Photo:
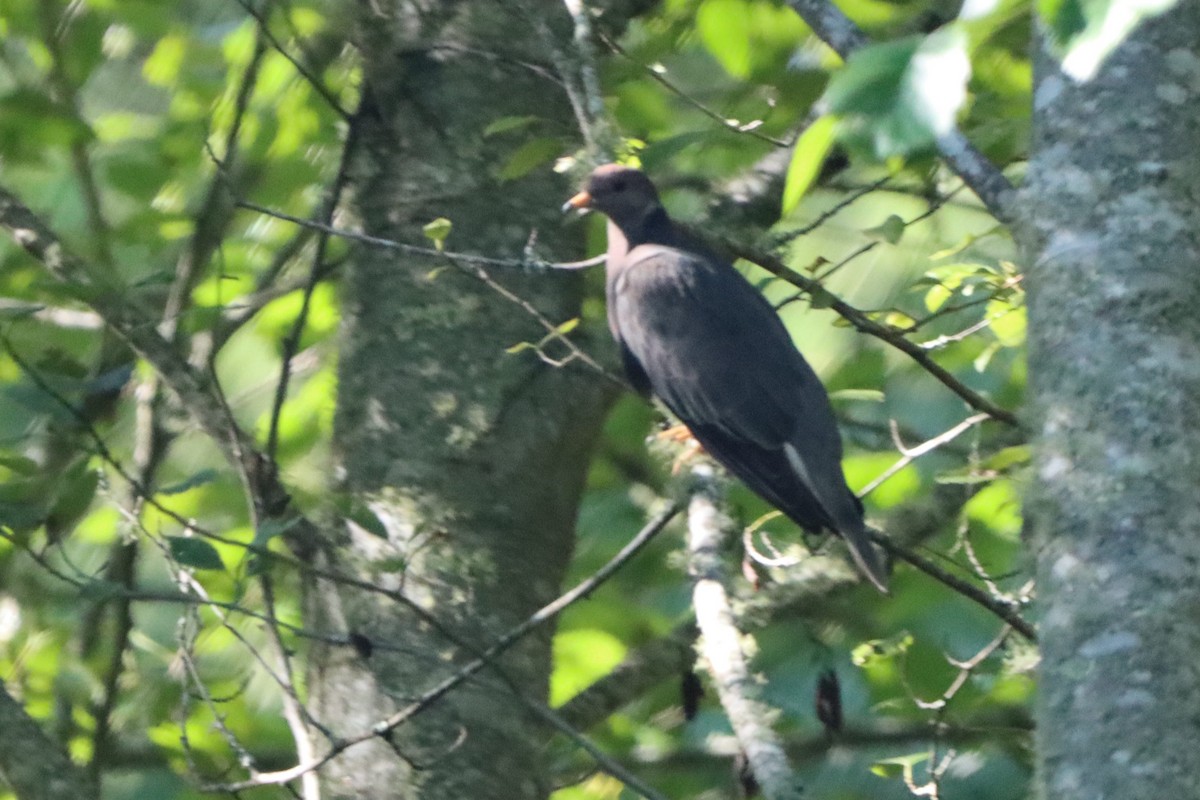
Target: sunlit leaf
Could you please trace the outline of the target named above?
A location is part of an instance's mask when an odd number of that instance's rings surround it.
[[[554,657],[555,669],[551,678],[551,704],[556,707],[609,671],[621,661],[626,651],[624,645],[609,633],[600,630],[585,629],[562,632],[554,638]]]
[[[837,119],[829,114],[821,117],[810,125],[797,140],[785,180],[782,204],[782,214],[786,215],[794,210],[820,173],[821,168],[833,144]]]
[[[540,119],[535,116],[526,115],[524,116],[508,116],[497,119],[486,126],[482,132],[482,137],[487,138],[502,133],[523,129],[532,125]]]
[[[497,173],[497,178],[502,181],[514,180],[527,174],[539,166],[551,162],[563,152],[563,145],[558,139],[550,138],[538,138],[527,142],[511,154]]]
[[[171,34],[159,39],[151,53],[143,63],[142,73],[150,84],[161,86],[170,86],[175,83],[186,58],[187,42],[183,36]]]
[[[878,402],[884,402],[886,398],[882,391],[871,389],[843,389],[829,393],[831,400],[845,400]]]
[[[998,300],[992,300],[987,305],[987,316],[989,320],[989,327],[1001,344],[1007,347],[1016,347],[1024,344],[1026,337],[1026,312],[1024,306],[1015,307],[1009,303]]]
[[[696,23],[701,39],[709,51],[732,76],[743,78],[749,76],[751,54],[750,29],[747,0],[704,0],[696,14]]]
[[[443,251],[445,242],[452,230],[453,224],[450,220],[444,217],[439,217],[423,225],[422,231],[424,235],[434,243],[435,247],[439,252]]]
[[[914,37],[866,47],[856,52],[842,69],[835,73],[826,92],[826,98],[832,111],[843,116],[844,122],[839,131],[842,140],[878,159],[908,154],[930,147],[936,139],[953,129],[957,112],[964,102],[970,70],[965,37],[954,28],[944,28],[926,37]]]
[[[908,651],[914,643],[914,637],[906,631],[902,631],[890,637],[864,642],[853,649],[851,656],[853,663],[858,666],[862,666],[879,659],[892,659]]]
[[[1176,0],[1038,0],[1037,8],[1046,25],[1052,47],[1061,56],[1063,72],[1079,81],[1089,80],[1106,58],[1144,18],[1165,12],[1175,5]]]

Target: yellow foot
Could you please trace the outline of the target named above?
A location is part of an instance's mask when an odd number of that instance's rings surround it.
[[[683,446],[682,450],[672,462],[671,474],[676,475],[680,473],[687,462],[703,453],[703,447],[692,435],[686,425],[680,424],[666,429],[656,434],[655,438],[661,441],[675,443]]]

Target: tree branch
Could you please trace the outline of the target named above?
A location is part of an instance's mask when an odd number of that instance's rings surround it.
[[[55,742],[49,739],[41,728],[8,692],[4,682],[0,679],[0,772],[21,800],[75,800],[97,796],[94,787],[89,784],[84,774]]]
[[[572,604],[586,597],[614,574],[618,569],[638,552],[681,511],[679,505],[672,505],[657,515],[623,548],[607,563],[588,578],[541,609],[503,635],[478,656],[425,692],[408,705],[375,724],[368,730],[334,741],[326,752],[316,758],[281,771],[257,774],[244,781],[210,786],[207,791],[236,792],[260,786],[284,784],[320,768],[349,748],[377,737],[387,738],[391,732],[431,706],[457,687],[494,662],[496,658],[537,628],[554,618]]]
[[[763,701],[761,691],[750,669],[741,631],[737,629],[727,587],[728,581],[720,552],[728,522],[718,511],[713,480],[707,467],[700,467],[693,471],[700,484],[690,500],[688,511],[688,547],[691,573],[694,579],[693,602],[701,635],[699,650],[716,686],[720,700],[755,778],[767,800],[800,800],[801,792],[798,778],[788,760],[781,741],[770,725],[779,713]]]
[[[1015,189],[1005,176],[976,149],[959,130],[955,130],[937,140],[937,147],[942,157],[955,173],[959,175],[976,194],[996,219],[1006,224],[1015,222]],[[788,4],[822,40],[844,60],[848,59],[853,53],[870,43],[865,33],[829,0],[788,0]]]
[[[159,333],[147,314],[127,300],[130,290],[109,276],[99,274],[65,248],[54,233],[12,193],[0,186],[0,227],[8,230],[19,245],[42,264],[51,276],[83,298],[134,351],[157,371],[166,386],[174,392],[200,426],[238,469],[259,514],[278,515],[288,506],[289,498],[273,469],[258,451],[252,437],[235,424],[207,377],[197,373]]]
[[[873,320],[864,312],[833,295],[816,280],[795,271],[775,256],[738,243],[725,241],[721,245],[735,256],[761,267],[777,277],[808,293],[825,299],[829,307],[845,319],[858,331],[878,338],[908,355],[935,378],[974,408],[988,414],[996,420],[1019,427],[1020,422],[1013,413],[999,406],[964,384],[933,360],[929,353],[918,344],[907,339],[901,332]]]

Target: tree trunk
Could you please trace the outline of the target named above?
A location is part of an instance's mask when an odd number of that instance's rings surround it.
[[[1179,798],[1200,796],[1200,674],[1195,665],[1200,648],[1200,365],[1200,168],[1196,159],[1200,121],[1200,15],[1194,2],[1180,2],[1173,11],[1140,25],[1088,83],[1077,83],[1060,73],[1049,56],[1039,58],[1035,86],[1035,141],[1026,194],[1030,349],[1029,372],[1037,439],[1036,478],[1027,513],[1037,563],[1043,657],[1037,714],[1041,789],[1046,798]]]
[[[344,323],[335,437],[342,489],[374,512],[388,532],[385,539],[352,525],[335,532],[331,558],[339,569],[387,589],[400,589],[450,629],[451,638],[416,619],[406,608],[378,594],[326,583],[313,592],[309,609],[317,627],[358,633],[376,643],[370,654],[334,647],[314,654],[311,686],[316,714],[341,734],[360,733],[432,686],[557,594],[572,549],[574,524],[590,447],[612,393],[580,364],[553,367],[529,352],[506,354],[506,347],[546,335],[529,314],[471,275],[448,264],[365,247],[356,252],[343,289]],[[353,180],[363,227],[370,234],[420,244],[423,224],[440,216],[454,222],[447,249],[519,257],[533,227],[551,252],[579,253],[581,227],[565,227],[557,209],[569,186],[545,165],[512,183],[497,179],[500,164],[532,137],[571,131],[574,117],[551,73],[545,45],[513,4],[489,2],[392,2],[358,4],[359,46],[364,53],[366,92]],[[539,799],[549,794],[532,717],[495,676],[486,670],[392,734],[352,748],[322,770],[327,797]],[[574,274],[522,275],[496,268],[492,276],[558,324],[577,315],[581,284]],[[549,630],[541,630],[499,660],[506,674],[529,697],[544,702],[549,671]],[[518,135],[482,136],[485,127],[499,118],[532,115],[540,120]]]

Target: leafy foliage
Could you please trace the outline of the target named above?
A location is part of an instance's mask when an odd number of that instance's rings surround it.
[[[994,597],[1023,599],[1029,590],[1017,546],[1028,451],[1007,426],[979,421],[917,458],[912,448],[965,422],[973,409],[893,344],[911,342],[958,384],[1012,410],[1024,393],[1024,305],[1020,268],[1007,235],[932,155],[932,144],[958,124],[1005,168],[1027,150],[1029,4],[1003,1],[985,15],[929,25],[935,4],[853,0],[840,5],[881,42],[838,64],[788,6],[764,0],[674,0],[632,21],[600,62],[603,99],[628,151],[657,176],[673,214],[780,254],[788,267],[820,284],[808,291],[746,262],[738,264],[779,308],[794,337],[831,388],[847,441],[846,474],[878,521],[900,525],[907,510],[933,509],[908,546]],[[312,0],[270,6],[261,23],[237,4],[118,2],[67,4],[12,0],[0,22],[0,183],[37,212],[77,254],[127,285],[133,301],[221,388],[228,415],[273,455],[284,483],[301,510],[335,514],[357,533],[388,535],[368,498],[334,498],[331,476],[335,333],[341,313],[335,275],[350,245],[238,205],[241,200],[305,219],[314,214],[341,173],[347,109],[355,108],[362,85],[360,54],[345,46],[341,3]],[[281,689],[255,655],[275,647],[302,660],[310,642],[299,607],[304,574],[285,553],[294,522],[251,517],[244,483],[149,367],[103,329],[83,289],[50,281],[32,256],[6,240],[0,244],[0,678],[80,764],[97,758],[107,797],[194,797],[197,785],[253,762],[265,768],[294,760]],[[975,603],[903,566],[886,601],[857,588],[773,611],[755,625],[756,662],[812,797],[906,797],[909,782],[945,784],[945,795],[998,800],[1026,795],[1032,648]],[[688,579],[665,536],[559,621],[550,701],[569,711],[574,695],[689,621]],[[686,721],[677,686],[693,660],[686,650],[665,677],[589,730],[598,745],[672,797],[731,797],[733,745],[725,718],[709,695]],[[609,417],[583,500],[572,579],[592,574],[672,491],[671,453],[646,443],[657,412],[626,396]],[[737,590],[749,622],[761,597],[794,589],[786,561],[804,563],[821,544],[777,519],[746,534],[754,547]],[[495,119],[482,135],[513,144],[490,174],[498,185],[552,169],[579,138],[538,118],[519,113]],[[555,800],[628,797],[619,780],[597,775],[575,746],[557,739],[549,751],[563,785]],[[1095,38],[1117,5],[1062,2],[1040,8],[1068,56]],[[598,290],[579,319],[556,320],[541,342],[495,342],[496,358],[531,358],[598,325]],[[845,758],[832,759],[812,693],[832,669],[846,726]],[[447,217],[425,228],[437,251],[476,248]],[[755,172],[770,177],[739,210],[712,203]],[[731,509],[747,527],[770,510],[758,497],[734,486]],[[885,336],[852,331],[843,300]]]

